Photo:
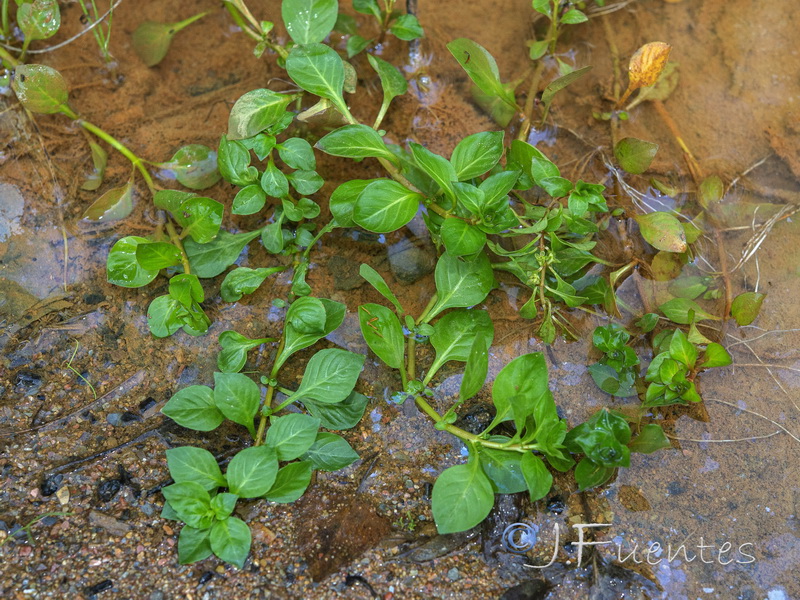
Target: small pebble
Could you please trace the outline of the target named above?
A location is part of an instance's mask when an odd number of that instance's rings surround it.
[[[460,574],[458,569],[454,567],[450,569],[447,573],[447,578],[452,581],[456,581],[460,578]]]
[[[109,589],[113,588],[113,580],[107,579],[96,584],[89,586],[84,589],[85,594],[90,597]]]
[[[66,506],[69,502],[70,496],[70,492],[68,486],[63,486],[56,491],[56,496],[59,502],[62,506]]]
[[[63,474],[51,474],[43,479],[40,485],[40,489],[42,496],[48,497],[56,493],[60,487],[63,480]]]

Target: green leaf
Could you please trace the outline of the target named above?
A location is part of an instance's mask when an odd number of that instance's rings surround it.
[[[496,132],[481,132],[466,137],[457,144],[451,156],[450,160],[455,170],[458,181],[462,181],[479,176],[489,171],[499,162],[504,150],[503,143],[504,131]]]
[[[92,174],[87,177],[86,181],[82,184],[81,189],[87,191],[95,191],[99,188],[103,181],[105,172],[107,165],[107,153],[100,145],[92,141],[89,142],[94,170]]]
[[[395,157],[387,147],[379,133],[367,125],[358,124],[344,126],[329,133],[317,142],[316,147],[330,155],[357,159],[369,157],[384,158],[395,162]]]
[[[549,389],[547,365],[542,352],[533,352],[518,357],[509,362],[498,374],[492,387],[492,397],[496,410],[496,417],[486,430],[490,430],[498,424],[514,417],[513,404],[524,401],[526,406],[538,409],[539,420],[558,420],[555,406]]]
[[[275,341],[274,338],[250,339],[234,331],[229,330],[220,334],[219,339],[222,350],[218,355],[217,363],[220,370],[225,373],[235,373],[240,371],[244,367],[246,360],[248,351],[264,343]]]
[[[246,245],[261,234],[261,230],[236,234],[232,234],[221,228],[216,237],[208,243],[200,244],[191,239],[184,240],[184,248],[188,256],[193,273],[201,278],[209,278],[217,276],[237,260]]]
[[[494,277],[489,260],[485,253],[481,253],[470,259],[457,258],[446,251],[440,258],[435,269],[435,279],[438,296],[436,305],[426,318],[426,323],[435,316],[448,308],[473,306],[483,301],[494,285]]]
[[[334,404],[340,402],[348,397],[353,389],[363,366],[366,357],[345,350],[337,349],[326,349],[318,352],[310,359],[298,390],[293,394],[298,398],[309,398],[325,404]]]
[[[610,479],[614,472],[614,467],[607,467],[599,465],[584,457],[578,464],[575,469],[575,478],[581,491],[601,485]]]
[[[34,113],[49,114],[61,112],[67,106],[68,98],[67,84],[59,72],[49,66],[33,64],[21,64],[15,68],[12,88],[20,103],[27,109]]]
[[[396,315],[389,309],[381,305],[369,303],[359,306],[358,312],[361,331],[364,338],[371,350],[389,367],[397,369],[403,368],[404,352],[404,344],[405,340],[400,322]]]
[[[295,501],[301,497],[310,483],[313,471],[311,462],[305,461],[299,461],[287,465],[279,469],[275,482],[265,497],[268,501],[279,503],[290,503]]]
[[[199,484],[192,482],[181,482],[161,488],[162,493],[169,504],[181,520],[191,527],[206,529],[212,525],[214,517],[211,507],[209,493]]]
[[[313,297],[307,297],[297,301],[293,306],[292,310],[286,315],[286,321],[291,324],[296,331],[305,334],[320,334],[324,330],[325,322],[327,317],[325,307],[321,300]]]
[[[692,300],[684,298],[675,298],[660,305],[659,310],[669,319],[675,323],[682,324],[689,324],[696,321],[705,320],[719,320],[719,318],[704,311],[697,303]]]
[[[237,453],[231,460],[227,468],[226,475],[228,487],[231,492],[242,498],[254,498],[262,496],[273,486],[278,470],[278,460],[275,449],[266,444],[247,448]]]
[[[546,119],[551,104],[556,94],[580,78],[593,68],[591,66],[587,66],[573,71],[556,79],[548,84],[542,94],[542,101],[544,108],[542,122]],[[579,12],[577,11],[569,11],[572,12]]]
[[[465,401],[475,395],[482,387],[486,380],[488,373],[488,352],[493,336],[488,335],[482,331],[477,331],[473,340],[467,360],[459,391],[459,397],[461,401]]]
[[[210,532],[210,545],[215,555],[221,559],[242,569],[250,550],[251,542],[251,533],[245,522],[235,517],[215,521]]]
[[[298,86],[311,93],[328,100],[343,114],[350,114],[343,99],[344,73],[343,61],[332,48],[317,43],[293,47],[286,61],[286,69],[290,77]]]
[[[717,343],[712,342],[707,346],[701,362],[702,368],[724,367],[732,364],[732,357],[724,347]]]
[[[285,174],[275,166],[274,162],[271,159],[261,178],[261,188],[270,196],[278,198],[285,198],[289,193],[289,183]]]
[[[411,41],[418,38],[424,37],[424,32],[418,20],[414,15],[409,14],[405,14],[398,17],[388,30],[400,39],[406,41]]]
[[[194,447],[185,446],[166,450],[167,462],[170,475],[176,483],[192,482],[201,486],[204,490],[212,491],[227,484],[214,457],[208,450]]]
[[[284,270],[284,267],[277,267],[253,269],[245,267],[239,267],[227,274],[221,286],[220,293],[223,300],[227,302],[235,302],[241,299],[244,294],[252,294],[263,283],[266,278],[273,274]]]
[[[182,234],[190,236],[193,241],[199,244],[205,244],[213,240],[219,232],[225,207],[220,203],[209,198],[201,197],[190,197],[181,203],[179,210],[173,212],[174,218],[183,229]]]
[[[248,215],[258,213],[265,205],[267,196],[259,184],[251,184],[241,188],[234,198],[232,205],[232,213],[238,215]]]
[[[440,235],[448,253],[454,256],[461,256],[474,254],[482,249],[486,242],[486,234],[475,226],[457,217],[454,217],[445,219],[440,231]]]
[[[300,45],[321,42],[330,34],[337,20],[338,12],[338,0],[283,0],[281,8],[282,17],[288,33],[295,42]]]
[[[171,243],[165,242],[152,242],[137,245],[136,250],[136,260],[143,269],[151,271],[158,270],[181,264],[181,253],[179,249]]]
[[[722,180],[715,174],[704,179],[699,186],[698,195],[698,200],[700,204],[704,209],[708,209],[721,201],[724,195],[724,186]]]
[[[526,482],[529,493],[530,501],[533,502],[545,497],[549,492],[552,486],[553,479],[552,475],[548,470],[542,460],[531,452],[528,452],[522,455],[521,464],[521,468],[523,476]]]
[[[336,471],[345,468],[354,462],[359,459],[359,455],[355,452],[344,438],[335,434],[325,432],[321,432],[317,434],[315,442],[304,455],[302,459],[309,461],[314,469],[326,471]]]
[[[354,391],[345,400],[336,404],[328,404],[318,403],[308,399],[303,399],[303,404],[311,415],[318,418],[322,427],[333,430],[342,430],[354,427],[362,418],[369,400],[366,396]]]
[[[130,215],[133,209],[133,186],[131,180],[126,185],[108,190],[104,193],[91,205],[85,211],[82,218],[98,222],[109,222],[123,219]]]
[[[223,519],[229,517],[235,508],[238,496],[232,493],[222,492],[211,498],[211,507],[217,519]]]
[[[309,297],[303,297],[295,301],[290,307],[286,314],[285,339],[284,349],[276,359],[272,370],[276,372],[292,354],[315,343],[338,328],[344,320],[345,308],[341,303],[326,299],[319,299],[325,311],[325,322],[322,331],[310,333],[299,331],[294,327],[293,322],[301,309],[306,303],[306,298],[317,300]]]
[[[737,296],[733,301],[731,305],[731,314],[739,326],[743,326],[751,324],[757,317],[764,299],[767,295],[755,292],[746,292]]]
[[[172,30],[172,24],[168,23],[162,23],[151,21],[145,21],[139,25],[132,35],[132,41],[133,47],[136,53],[146,66],[151,67],[155,66],[161,62],[165,57],[169,50],[174,33]]]
[[[353,34],[347,39],[346,46],[346,50],[348,58],[355,56],[367,48],[372,41],[357,34]]]
[[[614,148],[614,153],[617,160],[622,168],[629,173],[636,174],[640,174],[644,172],[648,169],[654,158],[658,149],[658,144],[653,143],[631,137],[627,137],[619,141]]]
[[[150,244],[150,240],[136,236],[127,236],[117,241],[112,248],[107,259],[107,279],[110,283],[124,287],[132,288],[141,287],[151,282],[158,274],[158,270],[143,269],[136,259],[137,248],[138,244]]]
[[[561,17],[560,22],[566,24],[577,24],[589,21],[588,18],[584,13],[579,10],[575,9],[571,9],[564,13]]]
[[[361,264],[359,271],[360,275],[377,291],[385,298],[394,305],[398,312],[403,313],[404,311],[397,298],[383,278],[377,271],[367,264]]]
[[[526,490],[527,486],[522,474],[520,463],[521,456],[518,452],[500,450],[491,448],[482,448],[479,456],[481,467],[491,483],[495,493],[506,494],[518,493]],[[492,436],[491,441],[505,441],[509,439],[502,436]]]
[[[190,144],[180,148],[173,156],[168,163],[162,163],[161,167],[170,169],[174,172],[176,180],[182,185],[192,190],[203,190],[216,184],[221,177],[217,164],[217,154],[205,145],[197,144]]]
[[[676,217],[666,212],[653,212],[643,215],[636,215],[635,219],[639,225],[641,233],[645,240],[654,247],[659,250],[676,253],[681,253],[687,251],[687,243],[684,229]]]
[[[310,144],[304,139],[295,137],[286,140],[278,145],[278,150],[280,158],[290,167],[296,169],[312,171],[316,169],[316,161],[313,150]]]
[[[229,117],[227,140],[239,140],[252,137],[269,128],[280,121],[284,114],[289,103],[293,100],[293,96],[289,94],[280,94],[264,88],[249,91],[241,96],[235,103],[231,110]]]
[[[378,233],[386,233],[394,231],[407,224],[416,214],[420,203],[424,200],[422,195],[411,191],[402,185],[392,180],[384,179],[378,179],[367,185],[359,196],[353,210],[353,221],[368,230]]]
[[[454,198],[454,191],[452,183],[457,180],[456,173],[453,166],[447,159],[432,152],[419,144],[411,142],[410,146],[412,155],[417,166],[430,176],[449,198]]]
[[[168,295],[163,295],[154,299],[149,305],[147,314],[148,326],[152,334],[156,337],[161,338],[171,336],[176,332],[184,325],[183,318],[187,313],[186,309],[176,300]]]
[[[214,373],[215,382],[214,397],[215,404],[228,419],[246,427],[253,437],[255,437],[254,419],[259,407],[261,396],[258,385],[245,375],[238,373]]]
[[[210,529],[199,529],[186,525],[181,530],[178,541],[178,555],[180,564],[188,564],[202,560],[209,557],[213,552],[211,548],[209,539],[210,533]]]
[[[16,17],[17,25],[24,35],[26,44],[30,41],[47,39],[56,34],[61,24],[60,10],[56,0],[35,0],[21,4],[18,9]],[[3,10],[6,19],[8,7],[4,3]]]
[[[494,495],[491,483],[476,458],[472,457],[468,463],[451,467],[440,474],[434,485],[432,493],[432,510],[437,529],[440,534],[454,533],[467,530],[477,525],[487,517],[494,504]]]
[[[407,81],[400,71],[393,65],[386,61],[372,54],[368,54],[368,59],[372,68],[376,71],[380,78],[383,91],[383,99],[380,114],[384,114],[393,99],[398,96],[405,94],[408,88]]]
[[[447,48],[456,59],[472,80],[485,94],[496,97],[515,110],[519,110],[513,92],[501,83],[499,71],[495,60],[487,50],[475,42],[465,38],[459,38],[447,44]]]
[[[683,331],[677,328],[671,339],[669,351],[671,357],[684,365],[690,369],[694,368],[697,358],[697,350],[694,345],[687,338]]]
[[[671,447],[671,443],[665,435],[660,425],[652,423],[643,427],[638,436],[631,441],[628,445],[629,451],[635,452],[649,454],[658,450]]]
[[[309,195],[318,191],[324,183],[322,178],[316,171],[297,170],[287,174],[287,179],[298,193],[304,195]],[[309,199],[300,199],[304,201]]]
[[[336,221],[337,225],[341,227],[354,227],[353,214],[354,207],[357,200],[364,188],[375,180],[366,180],[354,179],[346,182],[338,186],[331,195],[329,201],[329,208]]]
[[[242,187],[258,182],[258,170],[254,167],[250,166],[251,157],[248,148],[241,142],[234,140],[228,140],[227,136],[223,135],[220,140],[217,162],[220,175],[227,181],[237,186]]]
[[[377,1],[378,0],[353,0],[353,6],[354,10],[362,14],[373,15],[380,23],[382,20],[382,13]]]
[[[452,360],[465,362],[469,359],[475,337],[480,333],[491,342],[494,334],[494,327],[488,312],[481,310],[466,310],[462,309],[450,312],[437,321],[430,337],[430,341],[436,352],[436,358],[432,364],[426,377],[426,382],[447,362]]]
[[[311,446],[314,442],[320,425],[320,419],[304,414],[295,413],[280,417],[270,417],[270,426],[267,433],[265,444],[275,449],[279,461],[291,461],[303,455]]]
[[[648,333],[654,329],[658,322],[659,318],[657,314],[653,313],[647,313],[640,318],[636,323],[637,327],[641,329],[643,333]]]
[[[183,427],[199,431],[210,431],[216,429],[225,418],[213,402],[213,390],[207,386],[195,385],[183,389],[174,394],[161,410],[162,413]]]

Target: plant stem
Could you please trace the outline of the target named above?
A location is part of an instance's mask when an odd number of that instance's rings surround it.
[[[9,0],[2,0],[2,8],[0,9],[2,12],[2,37],[7,39],[10,31],[9,27],[9,23],[8,6]]]
[[[171,242],[180,250],[183,269],[185,274],[191,274],[191,270],[189,260],[180,238],[171,220],[166,220],[166,229],[169,235]]]
[[[278,360],[285,347],[285,330],[281,336],[279,344],[269,378],[273,381],[276,377],[279,370]],[[262,411],[254,444],[256,446],[263,444],[266,427],[267,417]],[[263,409],[270,409],[271,403],[276,387],[272,385],[268,385]]]
[[[151,176],[144,165],[144,161],[114,137],[92,123],[81,118],[67,107],[63,107],[62,112],[74,120],[82,127],[90,132],[110,145],[128,159],[133,165],[142,175],[151,193],[155,193],[155,186]],[[69,111],[68,113],[64,109]]]
[[[531,124],[533,119],[533,109],[535,100],[538,93],[538,89],[544,69],[544,61],[540,58],[537,62],[528,91],[524,111],[522,115],[522,121],[517,139],[521,141],[526,141],[531,128]]]
[[[172,25],[171,30],[173,34],[178,32],[185,28],[196,21],[208,15],[211,11],[207,11],[195,15]]]
[[[524,453],[538,448],[538,444],[533,444],[527,445],[518,443],[516,444],[510,444],[499,442],[495,442],[481,438],[481,437],[451,424],[443,425],[443,430],[461,439],[490,448]],[[422,396],[416,395],[415,400],[418,407],[436,423],[442,422],[442,417]]]

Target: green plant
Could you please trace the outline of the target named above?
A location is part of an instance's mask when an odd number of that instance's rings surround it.
[[[370,349],[401,377],[394,401],[412,400],[436,427],[462,440],[469,460],[446,469],[433,486],[432,509],[440,533],[461,531],[479,524],[494,506],[494,494],[526,491],[534,502],[551,491],[553,470],[573,473],[581,491],[606,483],[619,467],[629,467],[631,452],[650,452],[670,446],[657,419],[660,406],[700,401],[695,378],[704,369],[731,363],[727,351],[701,334],[702,321],[721,319],[695,300],[715,300],[725,290],[727,316],[747,324],[755,318],[764,296],[752,291],[732,300],[727,275],[681,269],[690,263],[705,220],[718,217],[721,181],[710,178],[699,186],[700,213],[691,220],[675,210],[633,214],[645,246],[641,257],[628,250],[618,263],[593,253],[609,228],[629,239],[618,219],[624,209],[608,205],[605,185],[567,177],[541,150],[526,142],[548,50],[560,74],[543,89],[540,116],[543,124],[556,94],[592,68],[572,69],[553,54],[564,27],[587,19],[578,6],[547,0],[532,4],[548,21],[547,31],[530,46],[535,65],[524,109],[514,93],[519,82],[503,83],[495,59],[479,44],[461,37],[447,46],[476,86],[475,98],[502,127],[519,118],[519,138],[508,143],[504,131],[482,131],[463,138],[446,157],[412,141],[404,147],[385,142],[390,133],[379,129],[394,99],[407,92],[407,80],[397,67],[368,52],[372,43],[390,33],[406,41],[423,35],[415,16],[397,14],[394,0],[353,2],[357,12],[374,16],[380,29],[378,38],[359,37],[354,21],[341,15],[337,0],[283,0],[281,14],[290,39],[284,43],[273,34],[274,22],[258,20],[241,0],[224,0],[230,16],[256,44],[257,57],[271,51],[295,87],[285,92],[259,88],[237,99],[216,152],[196,143],[180,148],[167,163],[149,163],[68,107],[65,82],[57,72],[41,65],[18,65],[13,88],[24,107],[38,113],[61,113],[124,155],[148,185],[160,221],[150,236],[125,236],[113,246],[107,261],[108,281],[126,287],[144,287],[163,273],[168,277],[167,293],[150,302],[147,321],[153,335],[204,334],[210,326],[202,281],[226,273],[219,292],[224,301],[237,302],[279,271],[291,272],[290,288],[274,305],[287,308],[282,336],[250,339],[234,331],[222,332],[214,388],[199,385],[179,390],[162,412],[187,428],[210,432],[227,419],[247,429],[253,441],[232,458],[224,474],[217,459],[204,449],[187,447],[168,451],[168,465],[175,484],[165,488],[164,516],[185,522],[178,549],[182,563],[215,555],[241,567],[251,545],[248,525],[232,514],[238,501],[259,498],[289,503],[302,495],[315,469],[337,470],[358,458],[344,439],[327,431],[351,428],[362,418],[368,399],[354,390],[365,357],[341,350],[323,349],[312,356],[296,389],[279,381],[283,364],[297,351],[315,344],[343,323],[344,305],[314,296],[306,279],[314,246],[332,229],[359,227],[382,235],[401,229],[420,213],[440,254],[434,274],[436,290],[420,314],[409,315],[377,270],[362,264],[361,274],[389,304],[367,303],[358,307],[359,328]],[[596,328],[592,341],[604,355],[589,371],[600,388],[617,397],[641,396],[644,402],[634,418],[604,408],[572,429],[558,414],[542,352],[519,355],[502,368],[490,390],[496,417],[479,435],[458,427],[458,410],[485,385],[494,327],[489,311],[477,308],[501,282],[522,293],[519,313],[546,344],[560,334],[579,335],[571,319],[574,308],[597,316],[597,306],[613,317],[638,313],[616,297],[617,286],[639,267],[658,278],[670,271],[670,299],[642,297],[647,313],[638,320],[635,338],[617,323]],[[616,134],[624,114],[616,108],[608,114],[615,157],[614,186],[633,189],[622,177],[647,171],[658,146]],[[343,181],[325,202],[314,148],[329,155],[358,161],[374,159],[383,170],[370,179]],[[667,60],[669,45],[646,45],[631,64],[629,90],[613,98],[619,106],[633,90],[656,84]],[[156,64],[165,56],[173,35],[203,14],[175,24],[148,24],[133,37],[146,64]],[[261,218],[262,227],[237,233],[224,230],[225,204],[193,193],[212,186],[221,178],[237,188],[230,213]],[[88,219],[120,219],[132,213],[134,175],[126,185],[106,191],[84,214]],[[351,111],[347,98],[358,93],[359,67],[376,72],[384,90],[369,125]],[[440,411],[434,380],[449,361],[465,364],[458,398]],[[249,350],[265,344],[275,345],[274,363],[259,376],[262,387],[243,373]],[[642,378],[633,345],[664,320],[689,328],[660,330],[652,339],[655,357]],[[274,258],[270,266],[234,267],[246,246],[257,239]],[[107,158],[101,144],[90,141],[94,170],[83,189],[100,188]],[[347,58],[367,50],[367,60],[351,64],[325,41],[334,30],[347,35]],[[188,191],[159,189],[147,166],[169,169]],[[435,357],[423,372],[418,348],[430,343]]]
[[[238,501],[260,498],[279,503],[293,502],[301,496],[311,481],[313,470],[335,471],[351,464],[359,457],[345,439],[333,433],[320,431],[320,427],[337,430],[353,427],[363,415],[368,399],[353,390],[364,362],[363,356],[339,349],[320,349],[307,362],[299,387],[294,391],[278,383],[281,368],[295,352],[313,345],[340,326],[345,314],[344,306],[334,301],[307,296],[298,299],[288,308],[280,341],[268,338],[252,340],[229,330],[219,337],[224,350],[219,355],[220,372],[214,374],[214,387],[195,385],[181,390],[168,401],[161,411],[182,426],[199,431],[213,431],[227,419],[247,429],[254,444],[237,452],[230,461],[224,475],[214,455],[199,447],[178,447],[167,451],[168,467],[174,483],[162,489],[166,501],[162,517],[185,522],[179,538],[179,560],[184,564],[204,559],[212,554],[241,568],[249,552],[251,537],[247,523],[232,515]],[[247,350],[264,343],[278,343],[273,365],[260,380],[267,390],[263,403],[261,389],[249,376],[237,372],[245,365]],[[286,395],[276,406],[274,401],[276,392]],[[303,410],[288,411],[290,406],[302,404]]]
[[[346,43],[347,58],[351,58],[367,48],[375,42],[381,43],[388,32],[401,40],[410,41],[423,37],[424,33],[416,16],[409,14],[403,14],[395,10],[396,0],[352,0],[353,8],[359,13],[373,17],[379,29],[379,34],[377,38],[366,38],[358,34],[358,24],[355,19],[339,12],[334,28],[338,32],[349,36]]]

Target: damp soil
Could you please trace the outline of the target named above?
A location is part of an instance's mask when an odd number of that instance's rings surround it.
[[[283,316],[270,300],[285,296],[289,279],[285,274],[234,305],[217,300],[221,278],[205,281],[206,309],[214,324],[205,338],[153,339],[147,329],[145,312],[150,299],[167,287],[163,277],[139,291],[113,287],[105,281],[104,259],[112,243],[123,235],[148,233],[155,220],[144,189],[138,189],[134,213],[126,220],[97,227],[80,219],[96,195],[79,189],[92,164],[82,132],[60,117],[26,115],[7,94],[0,115],[0,433],[0,595],[4,598],[437,598],[799,598],[800,429],[800,310],[797,305],[800,228],[792,218],[779,220],[753,257],[731,275],[734,292],[757,289],[769,293],[757,322],[748,328],[729,325],[724,334],[735,365],[702,375],[703,406],[668,414],[673,449],[637,457],[602,491],[579,494],[570,479],[559,476],[549,497],[533,505],[519,497],[503,497],[486,523],[467,533],[437,537],[430,510],[430,487],[439,471],[463,459],[464,448],[453,438],[434,429],[414,407],[390,402],[400,382],[369,356],[359,389],[371,398],[364,420],[345,435],[363,459],[340,473],[319,473],[306,497],[295,505],[246,504],[239,510],[254,530],[252,552],[242,571],[211,559],[184,567],[177,563],[175,523],[160,519],[160,487],[169,481],[163,451],[180,443],[207,447],[223,459],[246,440],[235,427],[204,434],[180,429],[158,411],[181,386],[211,383],[219,333],[232,328],[249,337],[275,336]],[[702,240],[700,261],[716,270],[721,252],[735,266],[752,234],[750,226],[800,201],[800,64],[795,43],[800,8],[790,1],[708,0],[704,3],[646,0],[608,4],[616,10],[564,35],[562,60],[594,69],[555,100],[550,127],[531,138],[571,177],[607,182],[608,124],[592,118],[593,111],[608,110],[614,72],[602,19],[607,19],[623,64],[643,42],[670,42],[680,73],[679,85],[664,105],[706,174],[718,174],[730,187],[724,201],[729,219],[719,237]],[[90,35],[36,59],[58,68],[69,82],[72,107],[154,162],[164,161],[186,143],[216,146],[235,98],[256,87],[288,88],[273,57],[253,58],[251,44],[219,10],[179,34],[162,65],[146,69],[131,50],[130,34],[142,20],[173,21],[216,6],[211,0],[125,1],[115,13],[111,49],[117,65],[105,67]],[[418,15],[427,32],[420,60],[410,61],[405,44],[386,45],[384,55],[404,66],[413,90],[392,107],[384,125],[395,142],[417,141],[446,154],[460,138],[494,125],[470,99],[468,80],[444,46],[455,37],[471,37],[493,52],[505,81],[525,77],[530,68],[526,45],[534,26],[529,2],[518,0],[467,2],[418,0]],[[316,294],[347,303],[346,323],[322,344],[367,354],[353,308],[376,297],[355,275],[363,261],[384,273],[406,306],[424,306],[433,289],[433,247],[415,225],[384,238],[348,230],[329,235],[313,253],[309,281]],[[517,313],[524,294],[509,280],[484,303],[497,319],[489,379],[510,359],[526,352],[546,351],[556,403],[572,425],[612,401],[592,383],[585,366],[596,358],[587,342],[560,340],[546,349]],[[629,179],[648,205],[691,201],[691,178],[672,134],[653,107],[644,103],[621,126],[621,134],[656,141],[660,149],[650,173],[682,191],[672,200],[656,195],[645,177]],[[342,179],[379,176],[379,166],[317,157],[327,184],[316,197],[323,200]],[[519,520],[537,525],[540,540],[530,554],[518,556],[504,552],[498,541],[505,526]],[[668,287],[636,273],[622,284],[619,294],[633,307],[658,299]],[[379,84],[358,58],[359,92],[353,99],[353,112],[368,120],[374,114]],[[593,539],[609,542],[576,566],[575,523],[607,523]],[[486,389],[465,408],[462,426],[480,429],[490,419]],[[460,383],[456,369],[440,376],[435,403],[445,407]],[[129,177],[129,165],[112,153],[105,186],[120,185]],[[81,28],[79,6],[63,2],[63,39]],[[277,260],[254,243],[240,264],[270,267]],[[570,318],[583,340],[603,320],[577,313]],[[235,190],[221,182],[206,194],[229,204]],[[231,217],[225,226],[245,230],[259,224],[255,217]],[[260,18],[277,18],[277,2],[257,3]],[[561,535],[555,563],[544,569],[552,554],[556,527]],[[684,544],[688,553],[667,561],[667,552]],[[644,554],[653,541],[662,544],[662,553]],[[270,357],[250,357],[255,370]],[[616,203],[633,203],[623,190]]]

